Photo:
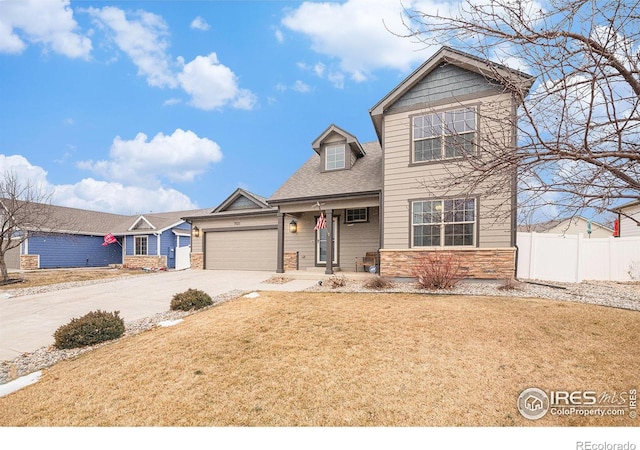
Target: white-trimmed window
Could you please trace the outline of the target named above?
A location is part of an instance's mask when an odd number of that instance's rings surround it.
[[[134,255],[139,256],[146,256],[148,253],[148,236],[134,236]]]
[[[468,198],[464,199],[424,200],[412,202],[412,247],[453,246],[474,246],[476,242],[475,232],[476,228],[476,198]]]
[[[337,170],[345,168],[345,147],[343,143],[338,145],[327,145],[325,148],[325,170]]]
[[[368,208],[357,208],[353,209],[346,209],[345,214],[345,223],[349,223],[366,222],[368,221]]]
[[[413,144],[413,162],[421,162],[457,158],[473,153],[477,126],[475,108],[463,108],[439,113],[433,113],[414,117],[412,122],[413,130],[412,134]]]

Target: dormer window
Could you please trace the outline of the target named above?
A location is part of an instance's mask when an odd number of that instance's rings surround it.
[[[345,157],[345,144],[340,144],[338,145],[327,145],[325,148],[325,170],[329,171],[332,170],[336,170],[345,169],[346,158]]]

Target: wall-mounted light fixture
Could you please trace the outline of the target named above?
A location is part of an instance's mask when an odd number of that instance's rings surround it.
[[[200,229],[196,226],[197,227],[193,227],[193,233],[194,237],[199,238],[200,236]]]
[[[289,225],[289,232],[292,233],[296,233],[297,231],[297,223],[295,220],[291,220],[290,224]]]

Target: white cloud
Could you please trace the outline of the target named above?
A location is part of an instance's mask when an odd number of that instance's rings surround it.
[[[131,59],[138,69],[138,74],[145,77],[149,86],[160,87],[176,87],[177,83],[172,68],[172,64],[166,51],[169,45],[167,38],[169,34],[165,21],[158,15],[140,10],[129,14],[130,19],[123,10],[115,7],[108,6],[101,9],[93,8],[88,9],[89,14],[94,17],[96,23],[109,32],[116,45]]]
[[[300,80],[296,80],[294,84],[291,88],[293,91],[301,93],[306,93],[311,91],[311,89],[309,85]]]
[[[0,53],[20,53],[27,48],[28,43],[43,45],[47,51],[52,51],[73,58],[81,58],[88,59],[92,49],[91,39],[77,32],[78,25],[73,17],[73,12],[69,5],[69,0],[6,0],[0,2]]]
[[[219,63],[216,53],[212,53],[207,56],[199,56],[190,62],[184,65],[182,72],[177,76],[182,88],[191,96],[190,105],[205,110],[211,110],[220,108],[228,104],[239,109],[252,109],[257,101],[255,95],[248,90],[239,88],[237,77],[228,67]]]
[[[181,99],[177,98],[169,98],[163,102],[163,106],[172,106],[178,104],[179,104],[183,101]]]
[[[193,132],[188,130],[176,129],[172,135],[166,135],[159,133],[149,141],[145,133],[138,133],[133,140],[124,140],[119,137],[115,138],[111,147],[109,160],[95,161],[83,161],[78,163],[78,168],[90,170],[110,181],[122,182],[138,186],[160,186],[162,180],[167,180],[173,182],[191,182],[199,175],[205,172],[210,164],[220,161],[222,157],[222,153],[218,144],[206,138],[200,138]]]
[[[120,183],[114,182],[99,181],[92,178],[86,178],[75,184],[67,185],[58,185],[53,188],[52,203],[56,205],[107,212],[123,214],[134,214],[141,213],[197,209],[197,205],[190,200],[186,195],[174,189],[161,187],[154,189],[137,186],[126,186]]]
[[[278,43],[282,43],[284,40],[284,36],[281,30],[281,29],[277,28],[279,29],[275,29],[274,34]]]
[[[47,178],[47,172],[42,168],[38,166],[34,166],[24,157],[20,155],[12,155],[8,156],[0,153],[0,175],[7,173],[15,174],[18,179],[24,182],[28,181],[33,184],[40,186],[43,190],[47,190],[48,185]]]
[[[339,60],[340,69],[350,75],[353,80],[360,81],[368,79],[372,71],[382,68],[388,68],[407,71],[416,63],[424,61],[427,55],[416,50],[420,49],[409,39],[397,37],[388,30],[403,31],[404,27],[401,19],[403,15],[402,3],[388,0],[349,0],[344,3],[318,3],[306,2],[286,15],[282,20],[282,25],[293,31],[306,35],[311,41],[312,49],[316,52]],[[407,1],[403,5],[409,9],[415,2]],[[433,6],[428,2],[422,2],[421,8]],[[339,75],[334,71],[332,78],[339,81]]]
[[[101,9],[91,8],[87,10],[94,18],[97,24],[110,33],[114,42],[132,61],[138,68],[138,75],[145,77],[150,86],[162,88],[182,88],[191,98],[190,105],[203,110],[211,110],[229,106],[239,109],[252,109],[256,103],[256,97],[250,90],[239,88],[237,77],[231,69],[219,62],[216,53],[212,53],[207,56],[198,56],[190,62],[185,64],[184,58],[179,55],[174,62],[168,53],[169,43],[169,29],[163,18],[155,14],[143,11],[128,13],[116,7],[107,6]],[[191,24],[192,28],[203,30],[209,26],[199,16]]]
[[[33,165],[24,157],[20,155],[9,155],[0,154],[0,174],[7,172],[14,173],[22,183],[29,182],[37,186],[45,193],[51,194],[51,204],[107,212],[125,214],[145,213],[151,211],[170,211],[196,209],[197,205],[186,195],[172,188],[160,187],[154,188],[139,186],[129,186],[115,182],[99,181],[92,178],[86,178],[75,184],[52,185],[47,179],[47,171],[41,167]]]
[[[198,16],[191,22],[190,27],[193,29],[202,31],[206,31],[210,29],[210,26],[202,17]]]

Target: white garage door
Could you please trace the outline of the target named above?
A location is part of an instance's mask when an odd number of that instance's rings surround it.
[[[261,229],[259,230],[248,230],[207,232],[205,236],[205,269],[226,270],[256,270],[275,271],[277,256],[277,229]]]

